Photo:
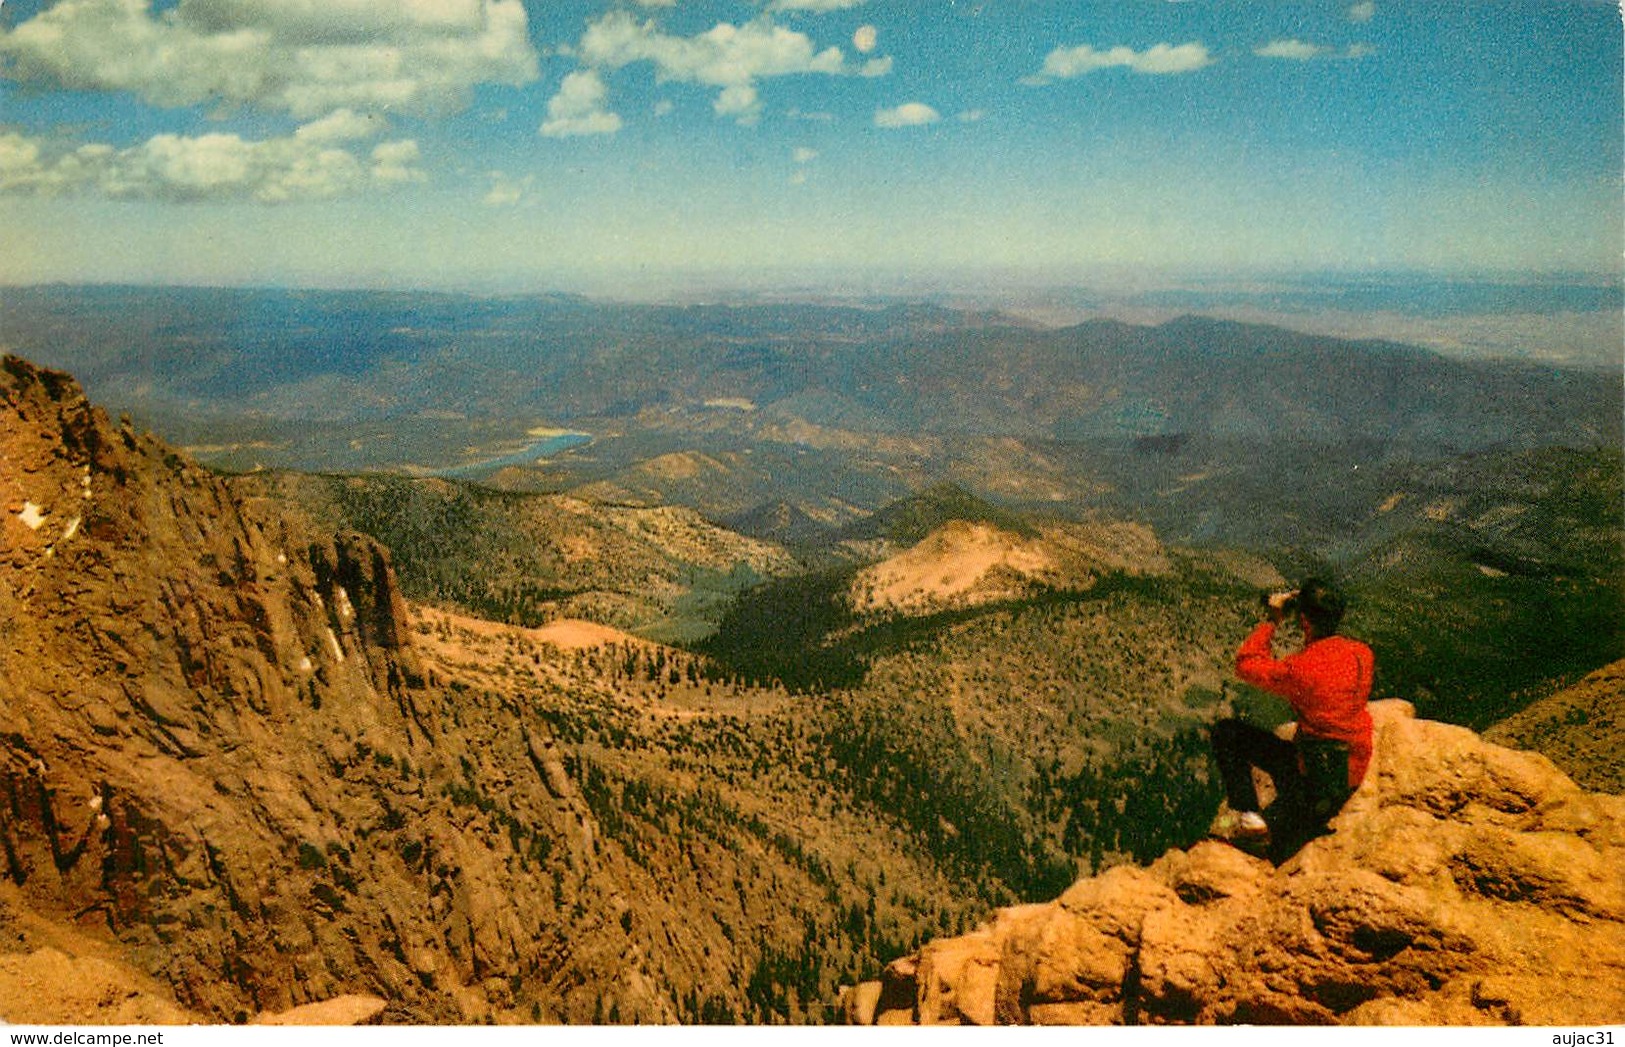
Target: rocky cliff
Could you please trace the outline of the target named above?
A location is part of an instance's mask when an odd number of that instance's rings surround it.
[[[388,1001],[392,1020],[480,1020],[517,1008],[510,986],[523,975],[535,988],[526,1005],[539,1017],[591,1017],[601,991],[580,991],[586,967],[614,986],[624,1016],[670,1017],[666,1004],[640,986],[637,951],[612,922],[614,884],[592,876],[594,852],[584,806],[562,774],[544,781],[551,739],[503,712],[429,683],[407,636],[408,620],[385,549],[361,535],[326,535],[262,502],[235,498],[218,477],[90,405],[70,377],[7,356],[0,365],[0,869],[11,884],[0,898],[0,923],[93,930],[195,1016],[228,1022],[359,993]],[[53,938],[19,933],[43,971]],[[117,1020],[123,1011],[104,1009],[55,1019]],[[561,857],[524,875],[532,857],[556,850]],[[573,906],[589,915],[566,921],[558,911]],[[500,786],[503,802],[479,801]]]
[[[847,991],[846,1018],[860,1024],[1167,1024],[1171,1023],[1526,1024],[1615,1023],[1625,1012],[1625,797],[1583,791],[1543,756],[1493,746],[1466,729],[1415,719],[1408,704],[1390,701],[1372,705],[1378,726],[1375,761],[1366,782],[1324,836],[1278,868],[1217,841],[1171,852],[1147,868],[1122,866],[1078,882],[1054,902],[1006,909],[971,934],[935,941],[888,966],[882,979]]]

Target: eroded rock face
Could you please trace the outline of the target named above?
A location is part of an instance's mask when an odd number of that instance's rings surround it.
[[[68,377],[7,357],[0,370],[0,729],[0,871],[37,902],[96,921],[167,956],[158,964],[188,1006],[226,1018],[310,996],[300,964],[273,958],[305,914],[282,894],[278,871],[298,865],[300,843],[318,848],[324,754],[313,737],[382,735],[410,725],[422,682],[411,653],[400,646],[405,612],[384,550],[362,536],[317,535],[259,505],[236,502],[219,479],[147,436],[109,422]],[[304,743],[310,782],[265,769]],[[185,938],[206,943],[202,949],[165,951],[163,945]]]
[[[1166,1023],[1531,1024],[1614,1023],[1625,1014],[1625,797],[1584,792],[1543,756],[1492,746],[1467,729],[1416,719],[1405,702],[1378,702],[1376,757],[1367,781],[1323,836],[1279,868],[1216,841],[1169,853],[1149,868],[1121,867],[1079,882],[1053,903],[1004,910],[972,935],[937,941],[888,967],[881,982],[848,994],[848,1020],[864,1023],[1162,1024]]]
[[[602,992],[582,971],[600,973],[625,1018],[670,1019],[669,1005],[654,992],[624,988],[642,975],[623,928],[606,917],[565,918],[565,912],[608,913],[583,802],[567,778],[546,783],[526,752],[551,740],[527,735],[512,710],[482,708],[424,680],[386,550],[362,535],[325,535],[261,502],[237,500],[217,476],[91,406],[70,377],[9,357],[0,362],[0,868],[19,906],[111,936],[138,968],[170,986],[180,1007],[211,1021],[239,1021],[345,997],[388,1000],[384,1020],[469,1022],[516,1010],[515,984],[534,987],[523,1013],[548,1020],[589,1020]],[[581,856],[567,871],[541,861],[548,852]]]

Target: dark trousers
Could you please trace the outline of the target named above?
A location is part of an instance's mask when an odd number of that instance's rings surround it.
[[[1212,745],[1231,809],[1238,811],[1260,811],[1260,805],[1251,770],[1256,766],[1271,777],[1277,796],[1262,814],[1270,832],[1270,859],[1278,863],[1297,852],[1308,841],[1327,832],[1327,824],[1351,794],[1347,784],[1349,748],[1344,743],[1314,739],[1288,743],[1271,732],[1237,719],[1217,721],[1211,730]]]

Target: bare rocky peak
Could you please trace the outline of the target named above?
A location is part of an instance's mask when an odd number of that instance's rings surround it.
[[[292,965],[257,956],[223,957],[285,919],[271,903],[290,838],[325,821],[317,790],[298,776],[322,763],[323,742],[308,732],[314,713],[332,734],[360,735],[387,725],[412,730],[421,678],[404,640],[404,609],[384,549],[360,535],[319,535],[258,505],[236,501],[217,477],[89,404],[73,379],[7,356],[0,377],[0,785],[5,804],[3,871],[27,901],[68,912],[151,948],[189,934],[199,948],[178,950],[158,964],[190,1007],[226,1017],[292,1001]],[[222,986],[215,970],[221,962],[263,968]],[[308,746],[302,761],[277,759]]]
[[[925,613],[943,608],[971,606],[1015,598],[1040,586],[1089,588],[1101,574],[1113,571],[1137,575],[1167,574],[1170,569],[1167,553],[1150,528],[1140,524],[1096,521],[1048,524],[1029,535],[1018,534],[992,523],[954,519],[933,530],[919,542],[860,571],[851,585],[850,600],[858,611]]]
[[[557,906],[612,912],[593,873],[592,841],[578,796],[551,794],[535,767],[551,740],[515,729],[499,747],[475,733],[503,721],[498,710],[453,709],[420,668],[386,550],[364,536],[323,534],[255,499],[238,500],[216,475],[90,405],[73,379],[8,356],[0,369],[0,873],[10,882],[0,901],[0,924],[21,926],[21,917],[76,925],[106,937],[135,968],[169,986],[183,1009],[211,1021],[245,1020],[357,995],[388,1001],[392,1020],[475,1021],[515,1004],[508,986],[523,971],[601,963],[606,981],[623,985],[627,1016],[667,1016],[627,967],[628,944],[618,926],[600,943],[595,919],[567,929]],[[510,875],[519,852],[541,837],[580,845],[570,877]],[[484,807],[457,802],[498,783],[527,820],[493,832]],[[596,988],[585,1003],[550,996],[537,1015],[590,1019]],[[87,1016],[70,1010],[50,1020],[116,1020],[113,1011]],[[553,924],[553,933],[522,928],[519,915]],[[33,935],[36,959],[52,941]]]
[[[156,1020],[154,1014],[207,1021],[558,1022],[675,1022],[682,1013],[732,1015],[755,953],[734,951],[769,880],[791,875],[784,900],[813,890],[766,846],[702,847],[672,837],[703,869],[632,855],[604,829],[583,786],[580,746],[559,741],[538,703],[567,721],[579,704],[620,702],[612,684],[573,674],[554,634],[431,639],[436,626],[408,617],[383,547],[360,535],[332,535],[260,498],[245,496],[159,441],[107,420],[70,378],[8,357],[0,367],[0,919],[0,1020],[58,1023]]]
[[[1583,791],[1543,756],[1497,747],[1464,728],[1415,719],[1408,703],[1373,703],[1378,729],[1375,760],[1367,781],[1324,837],[1278,868],[1217,841],[1170,852],[1149,867],[1120,866],[1078,882],[1054,902],[1005,909],[969,935],[935,941],[888,966],[882,979],[847,991],[847,1019],[861,1024],[1155,1024],[1182,1023],[1467,1025],[1613,1023],[1625,1012],[1625,797]]]

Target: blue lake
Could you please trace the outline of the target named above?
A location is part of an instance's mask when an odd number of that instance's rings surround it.
[[[577,433],[564,433],[543,438],[516,452],[498,457],[433,471],[428,475],[457,478],[511,466],[529,465],[567,450],[589,444],[593,439],[589,434]]]

